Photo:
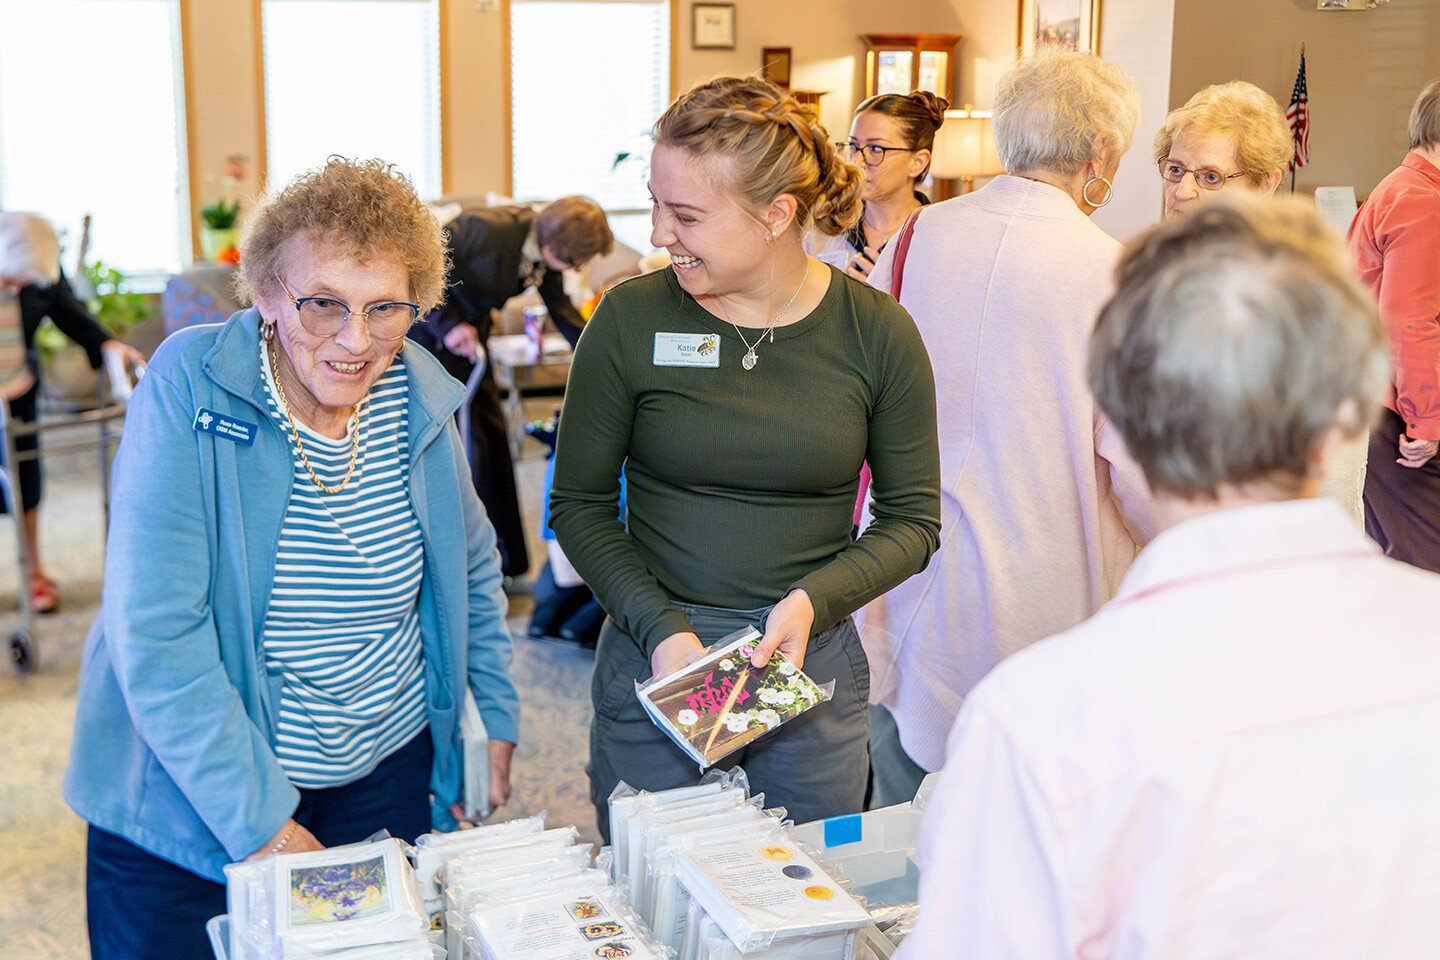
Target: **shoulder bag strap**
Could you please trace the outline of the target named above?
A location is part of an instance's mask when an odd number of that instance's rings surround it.
[[[903,274],[905,262],[919,215],[924,210],[923,206],[913,211],[904,224],[895,239],[896,248],[894,258],[892,262],[891,294],[894,299],[899,300],[903,283]]]

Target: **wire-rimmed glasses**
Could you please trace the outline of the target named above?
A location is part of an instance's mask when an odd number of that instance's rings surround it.
[[[1243,171],[1230,174],[1224,174],[1211,168],[1203,168],[1194,169],[1188,168],[1166,157],[1158,161],[1159,171],[1163,179],[1171,183],[1178,184],[1182,182],[1186,174],[1192,174],[1198,187],[1212,191],[1221,189],[1229,180],[1244,176]]]
[[[403,339],[410,327],[418,317],[420,305],[406,302],[387,302],[379,303],[367,310],[353,310],[347,305],[333,297],[315,296],[296,298],[282,279],[276,274],[275,278],[296,308],[302,327],[314,336],[329,338],[338,335],[348,324],[353,315],[366,323],[370,336],[378,340],[393,341]]]

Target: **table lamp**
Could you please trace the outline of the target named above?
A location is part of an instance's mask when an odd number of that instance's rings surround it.
[[[931,176],[938,180],[960,179],[965,182],[964,194],[970,192],[975,176],[992,176],[1005,172],[996,151],[991,115],[988,111],[977,111],[967,105],[966,109],[946,111],[944,124],[937,131],[932,151]]]

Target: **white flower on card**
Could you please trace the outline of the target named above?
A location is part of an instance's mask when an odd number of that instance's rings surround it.
[[[733,660],[728,658],[720,660],[719,665],[722,670],[728,672],[734,670],[735,665]]]
[[[780,674],[788,677],[798,672],[792,663],[782,660],[777,668]]]
[[[676,716],[676,722],[681,726],[688,727],[693,725],[698,722],[699,718],[698,714],[694,710],[688,709],[682,709]]]
[[[749,717],[743,714],[730,714],[724,718],[724,723],[729,732],[736,733],[744,732],[749,727],[750,723]]]
[[[780,716],[775,710],[769,709],[764,709],[756,713],[756,719],[765,725],[768,729],[772,729],[780,724],[781,720]]]

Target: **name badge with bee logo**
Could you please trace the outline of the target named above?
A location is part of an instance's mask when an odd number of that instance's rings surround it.
[[[653,363],[657,366],[673,366],[718,368],[720,363],[720,337],[713,333],[690,334],[682,333],[656,332],[655,337]]]

